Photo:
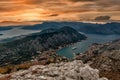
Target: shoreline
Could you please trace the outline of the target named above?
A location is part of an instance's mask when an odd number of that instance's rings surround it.
[[[62,55],[57,54],[58,51],[66,47],[69,47],[80,42],[87,40],[87,37],[86,39],[73,43],[71,43],[67,45],[63,46],[59,46],[57,50],[56,48],[56,54],[60,56]],[[75,57],[75,56],[71,59],[69,60],[73,60]],[[68,59],[70,58],[65,57]],[[64,57],[66,56],[61,56]],[[80,53],[79,52],[79,54],[80,54]],[[73,55],[74,55],[74,54],[73,53]]]
[[[57,55],[57,51],[58,51],[63,48],[68,47],[84,40],[79,40],[78,41],[74,42],[76,41],[70,43],[64,44],[61,46],[59,46],[53,49],[52,48],[48,48],[48,50],[42,51],[36,51],[36,55],[32,56],[29,60],[25,61],[20,62],[22,63],[15,64],[9,63],[11,64],[7,63],[4,63],[3,67],[1,64],[0,69],[0,73],[7,74],[5,73],[10,73],[16,71],[20,69],[24,69],[28,68],[33,65],[39,64],[44,65],[52,63],[56,63],[68,61],[72,60],[64,56],[62,56],[58,54]],[[87,37],[84,39],[85,41],[87,38]]]

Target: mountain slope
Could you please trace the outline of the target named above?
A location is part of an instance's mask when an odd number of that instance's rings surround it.
[[[36,52],[48,51],[46,50],[52,49],[56,49],[60,46],[64,46],[68,44],[73,43],[86,39],[87,38],[83,35],[79,33],[75,30],[69,27],[64,27],[62,28],[57,30],[49,33],[48,32],[46,33],[40,33],[28,36],[22,39],[21,39],[11,42],[3,44],[0,45],[0,63],[1,67],[3,65],[14,64],[18,64],[25,61],[31,60],[32,57],[39,54]]]
[[[7,74],[6,76],[2,75],[1,74],[0,79],[5,78],[5,77],[10,79],[11,80],[19,80],[17,79],[26,80],[109,80],[105,78],[100,78],[99,75],[99,71],[96,69],[94,69],[87,65],[82,63],[82,61],[80,61],[74,60],[76,61],[69,62],[65,62],[50,64],[45,66],[41,65],[35,65],[31,67],[27,70],[23,70],[16,72],[15,72],[7,77]]]
[[[84,54],[77,56],[77,59],[81,59],[82,60],[86,63],[87,62],[92,62],[91,66],[94,68],[96,68],[100,70],[100,75],[103,76],[104,76],[111,80],[119,80],[120,78],[120,40],[115,40],[115,41],[104,44],[93,44],[89,50]]]

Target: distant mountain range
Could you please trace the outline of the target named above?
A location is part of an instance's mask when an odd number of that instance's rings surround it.
[[[56,29],[51,29],[43,30],[42,32],[33,34],[21,39],[17,40],[16,40],[12,42],[1,44],[0,45],[0,66],[3,65],[14,64],[18,64],[24,61],[30,60],[32,57],[38,54],[37,51],[42,52],[42,51],[46,51],[50,49],[56,49],[60,46],[64,46],[68,44],[73,43],[86,39],[86,36],[83,35],[79,33],[75,30],[72,28],[68,27],[64,27],[59,29],[54,30]]]
[[[116,22],[113,23],[99,24],[86,23],[78,22],[45,22],[42,24],[38,24],[34,26],[36,27],[23,27],[22,29],[34,30],[46,28],[60,28],[66,26],[72,27],[73,28],[77,30],[78,31],[86,33],[95,34],[103,34],[107,35],[112,34],[120,34],[120,23],[114,23]]]
[[[50,28],[57,29],[62,28],[60,27],[68,26],[73,28],[77,30],[78,31],[86,33],[95,34],[101,34],[105,35],[114,34],[120,34],[120,23],[115,22],[103,24],[94,24],[90,23],[76,22],[43,22],[42,24],[38,24],[30,26],[14,26],[17,27],[21,27],[22,29],[31,30],[40,30],[38,29],[42,30]],[[0,27],[0,30],[5,30],[10,29],[15,27],[11,26],[13,27],[10,26],[6,27]]]
[[[0,27],[0,31],[8,30],[12,29],[11,25],[10,27]]]

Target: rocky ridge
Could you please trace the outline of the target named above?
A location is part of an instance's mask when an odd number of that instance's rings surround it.
[[[99,78],[99,71],[96,69],[91,68],[88,64],[83,64],[82,61],[78,60],[75,60],[71,62],[67,62],[55,63],[44,66],[42,65],[36,65],[31,67],[27,70],[21,70],[17,72],[12,73],[10,77],[9,75],[9,79],[12,80],[19,80],[17,79],[22,80],[109,80],[107,79],[103,77],[104,78]],[[1,77],[6,77],[2,75],[1,75]]]

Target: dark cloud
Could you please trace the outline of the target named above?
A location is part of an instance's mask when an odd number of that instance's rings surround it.
[[[48,15],[51,16],[58,16],[60,14],[50,14],[52,15]]]
[[[110,20],[111,17],[109,16],[98,16],[94,19],[97,20]]]

